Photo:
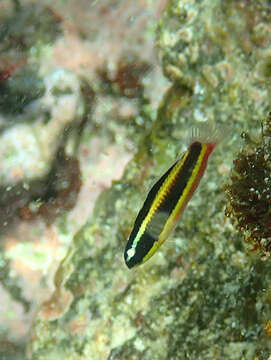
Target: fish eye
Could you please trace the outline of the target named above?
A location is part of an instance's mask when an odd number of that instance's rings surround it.
[[[129,248],[131,249],[127,250],[127,259],[129,260],[134,256],[136,251],[135,250],[134,248]]]

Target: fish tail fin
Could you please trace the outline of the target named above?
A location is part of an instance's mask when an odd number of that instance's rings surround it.
[[[214,147],[223,141],[229,135],[230,131],[224,126],[223,126],[216,124],[212,121],[205,121],[207,122],[202,122],[197,125],[192,127],[189,139],[188,140],[188,144],[189,146],[193,143],[197,141],[203,143],[209,144],[213,146]]]

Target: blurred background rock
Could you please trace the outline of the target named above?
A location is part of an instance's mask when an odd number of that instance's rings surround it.
[[[1,247],[0,294],[2,306],[0,312],[1,350],[6,359],[120,359],[231,359],[266,360],[270,355],[270,321],[271,315],[270,260],[263,261],[257,254],[249,254],[239,231],[225,215],[227,201],[223,190],[230,177],[233,160],[243,146],[242,131],[257,139],[261,138],[261,122],[270,111],[270,85],[271,5],[269,1],[176,0],[168,1],[72,1],[2,1],[0,5],[0,68],[1,190],[0,195]],[[123,262],[123,251],[135,217],[150,186],[184,149],[190,128],[205,120],[213,121],[226,130],[228,136],[209,161],[207,172],[181,219],[174,234],[147,264],[130,272]]]
[[[36,312],[42,303],[50,298],[54,288],[52,280],[56,269],[67,250],[75,232],[84,224],[91,213],[95,201],[100,192],[110,186],[112,180],[120,178],[124,167],[136,150],[138,140],[154,119],[156,108],[168,83],[162,76],[154,50],[154,32],[157,20],[164,7],[164,2],[105,1],[101,3],[94,1],[23,1],[2,0],[0,4],[0,154],[1,161],[0,180],[0,245],[1,251],[0,274],[0,343],[0,359],[21,359],[25,357],[25,346],[29,341],[29,331]],[[158,86],[153,90],[154,81]]]

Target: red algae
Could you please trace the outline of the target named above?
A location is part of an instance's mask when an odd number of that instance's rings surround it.
[[[270,218],[271,212],[271,156],[270,148],[271,138],[271,114],[262,123],[262,133],[261,138],[256,141],[251,139],[248,134],[243,134],[247,141],[245,146],[237,156],[233,163],[233,167],[230,179],[232,181],[225,188],[226,196],[228,201],[226,209],[226,216],[230,217],[236,227],[243,235],[245,241],[251,245],[251,250],[258,251],[263,258],[269,257],[271,252],[271,222]]]

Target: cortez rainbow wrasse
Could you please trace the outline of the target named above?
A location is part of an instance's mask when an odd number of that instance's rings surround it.
[[[201,178],[205,171],[208,159],[213,150],[219,141],[220,135],[212,126],[207,125],[203,130],[199,129],[193,129],[192,136],[189,147],[180,159],[176,161],[154,185],[151,189],[141,209],[138,214],[124,252],[124,257],[126,265],[130,268],[143,263],[153,256],[153,255],[166,239],[176,224],[184,209],[197,187]]]

